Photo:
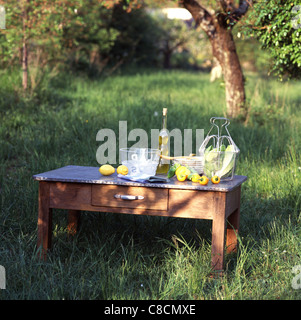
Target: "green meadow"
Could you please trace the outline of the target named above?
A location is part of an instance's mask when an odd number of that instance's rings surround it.
[[[99,129],[109,128],[115,131],[118,138],[119,120],[127,121],[127,129],[142,128],[149,132],[153,128],[160,129],[162,108],[168,107],[168,129],[204,129],[205,135],[210,127],[209,119],[213,116],[225,116],[224,86],[222,82],[209,83],[209,74],[195,72],[136,69],[107,77],[91,79],[87,77],[63,73],[54,78],[46,77],[38,91],[25,97],[17,85],[21,80],[17,72],[2,71],[0,75],[0,263],[6,269],[6,290],[0,290],[0,299],[144,299],[190,299],[194,300],[211,299],[301,299],[301,277],[292,270],[301,263],[301,82],[279,82],[270,78],[262,78],[254,74],[247,74],[246,81],[249,115],[246,121],[231,121],[229,132],[241,151],[237,167],[237,174],[249,176],[242,187],[239,253],[226,256],[224,277],[216,279],[211,278],[211,222],[200,220],[83,212],[80,230],[72,241],[67,236],[67,211],[53,210],[53,247],[45,263],[37,259],[37,235],[38,183],[32,180],[32,175],[67,165],[99,166],[96,160],[96,152],[101,142],[95,140]]]

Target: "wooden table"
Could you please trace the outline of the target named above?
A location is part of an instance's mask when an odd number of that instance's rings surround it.
[[[237,237],[239,226],[241,184],[248,179],[244,176],[235,176],[232,181],[224,182],[214,185],[210,181],[207,186],[202,186],[198,183],[194,183],[190,181],[178,182],[175,178],[169,179],[168,183],[140,183],[118,178],[116,173],[110,176],[103,176],[98,172],[98,167],[67,166],[62,168],[39,174],[32,177],[39,182],[38,242],[38,247],[42,247],[41,258],[46,259],[47,250],[51,247],[52,227],[52,208],[68,209],[68,230],[70,234],[76,233],[81,210],[90,211],[161,216],[212,220],[212,267],[214,271],[222,271],[224,266],[225,238],[226,233],[226,252],[237,251]],[[136,200],[123,200],[124,196]]]

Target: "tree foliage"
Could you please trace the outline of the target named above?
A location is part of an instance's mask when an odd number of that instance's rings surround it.
[[[72,1],[66,0],[21,0],[23,1],[12,0],[5,2],[0,0],[0,5],[4,6],[6,10],[6,30],[0,30],[0,54],[1,60],[0,64],[2,68],[22,62],[22,71],[27,73],[27,59],[30,79],[30,86],[31,92],[41,82],[46,68],[52,70],[62,63],[83,60],[90,66],[102,59],[106,61],[104,57],[113,45],[119,32],[110,27],[112,12],[113,11],[104,7],[104,1],[94,0],[87,1],[83,0],[76,0]],[[27,85],[22,87],[27,90]],[[26,57],[23,56],[26,50]]]
[[[69,18],[66,1],[34,0],[23,0],[21,1],[11,0],[9,1],[0,1],[0,3],[6,8],[6,29],[1,31],[1,47],[2,61],[9,61],[15,57],[16,52],[21,46],[22,39],[25,37],[27,40],[32,41],[32,45],[47,45],[49,54],[53,50],[58,49],[58,39],[62,34],[65,20]],[[26,14],[26,25],[24,31],[22,28],[24,11]]]
[[[257,37],[261,43],[263,48],[271,54],[272,60],[271,71],[282,79],[286,77],[300,78],[301,72],[301,52],[300,48],[301,36],[301,5],[298,6],[296,1],[278,0],[269,0],[267,1],[260,1],[255,4],[243,27],[243,31],[248,35]]]
[[[69,8],[72,18],[68,20],[63,29],[64,29],[61,41],[63,42],[63,52],[65,52],[67,61],[71,62],[73,66],[79,65],[90,70],[94,69],[96,73],[101,72],[109,61],[109,57],[110,51],[114,44],[119,32],[112,24],[112,19],[113,11],[103,6],[103,1],[94,0],[90,0],[88,5],[86,1],[77,1],[79,0],[73,2],[72,7]]]
[[[198,34],[194,29],[188,29],[181,21],[171,21],[164,17],[158,20],[147,12],[142,1],[123,0],[117,1],[91,0],[76,0],[72,1],[66,0],[14,0],[6,1],[0,0],[0,4],[6,8],[6,30],[0,30],[0,67],[5,68],[11,65],[22,65],[22,72],[28,74],[28,88],[32,91],[38,86],[47,70],[57,70],[59,66],[80,70],[88,71],[90,75],[97,75],[104,71],[111,73],[120,65],[134,62],[145,65],[161,65],[163,57],[159,54],[166,52],[170,55],[183,45],[189,45],[193,39],[192,34]],[[27,89],[27,85],[22,88]]]
[[[157,63],[157,57],[158,53],[157,46],[157,42],[159,31],[158,27],[150,16],[145,10],[140,7],[128,7],[122,3],[121,4],[117,3],[113,8],[112,18],[110,26],[118,31],[119,33],[110,51],[110,57],[115,64],[128,64],[133,63],[141,65],[153,65]]]

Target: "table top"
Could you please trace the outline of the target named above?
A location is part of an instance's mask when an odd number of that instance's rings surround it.
[[[175,177],[168,179],[168,183],[152,183],[148,182],[146,183],[129,181],[118,177],[116,172],[109,176],[104,176],[99,173],[99,167],[77,166],[73,165],[69,165],[64,167],[39,174],[33,175],[33,179],[39,181],[65,182],[78,183],[101,184],[145,187],[160,188],[192,190],[215,191],[228,192],[236,188],[248,179],[246,176],[241,176],[237,175],[230,181],[222,181],[218,184],[213,184],[210,181],[207,186],[203,186],[198,183],[194,183],[190,181],[179,182]]]

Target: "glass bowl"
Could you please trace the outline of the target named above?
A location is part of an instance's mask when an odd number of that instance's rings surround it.
[[[129,171],[128,175],[133,176],[138,176],[144,174],[144,175],[155,176],[160,157],[160,149],[140,148],[121,148],[120,153],[121,163],[127,167]]]

